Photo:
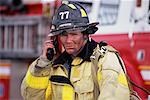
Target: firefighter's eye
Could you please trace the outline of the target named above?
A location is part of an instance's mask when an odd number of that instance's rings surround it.
[[[68,33],[65,31],[64,31],[60,33],[60,36],[66,36]]]

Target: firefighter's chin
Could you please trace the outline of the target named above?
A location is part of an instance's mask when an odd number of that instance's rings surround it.
[[[66,51],[68,54],[73,55],[75,56],[77,53],[76,49],[72,48],[67,48]]]

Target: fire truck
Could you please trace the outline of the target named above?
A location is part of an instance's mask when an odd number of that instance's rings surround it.
[[[149,95],[142,90],[137,87],[142,87],[150,91],[150,43],[150,0],[75,0],[83,5],[89,16],[90,22],[98,22],[101,24],[98,26],[99,30],[93,35],[90,37],[99,42],[104,41],[116,48],[119,52],[124,61],[127,71],[129,77],[137,86],[132,87],[139,95],[143,100],[147,100]],[[61,4],[61,0],[54,0],[47,2],[32,2],[29,0],[22,0],[25,1],[29,1],[31,2],[21,2],[21,0],[11,0],[14,2],[4,3],[0,2],[0,100],[7,100],[12,99],[19,100],[21,99],[20,92],[20,85],[23,78],[27,70],[29,64],[38,57],[41,53],[41,46],[44,39],[49,32],[49,28],[52,16],[57,8]],[[19,1],[17,3],[14,1]]]

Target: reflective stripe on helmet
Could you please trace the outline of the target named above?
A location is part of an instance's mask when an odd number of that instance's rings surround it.
[[[80,9],[81,13],[82,18],[83,17],[87,17],[87,15],[85,11],[86,10]]]
[[[77,9],[75,5],[71,4],[69,4],[67,5],[73,9]]]

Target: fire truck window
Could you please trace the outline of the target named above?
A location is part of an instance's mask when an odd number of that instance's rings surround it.
[[[111,25],[116,23],[118,15],[119,8],[120,2],[120,0],[101,0],[100,6],[100,10],[98,14],[98,19],[101,25]]]

